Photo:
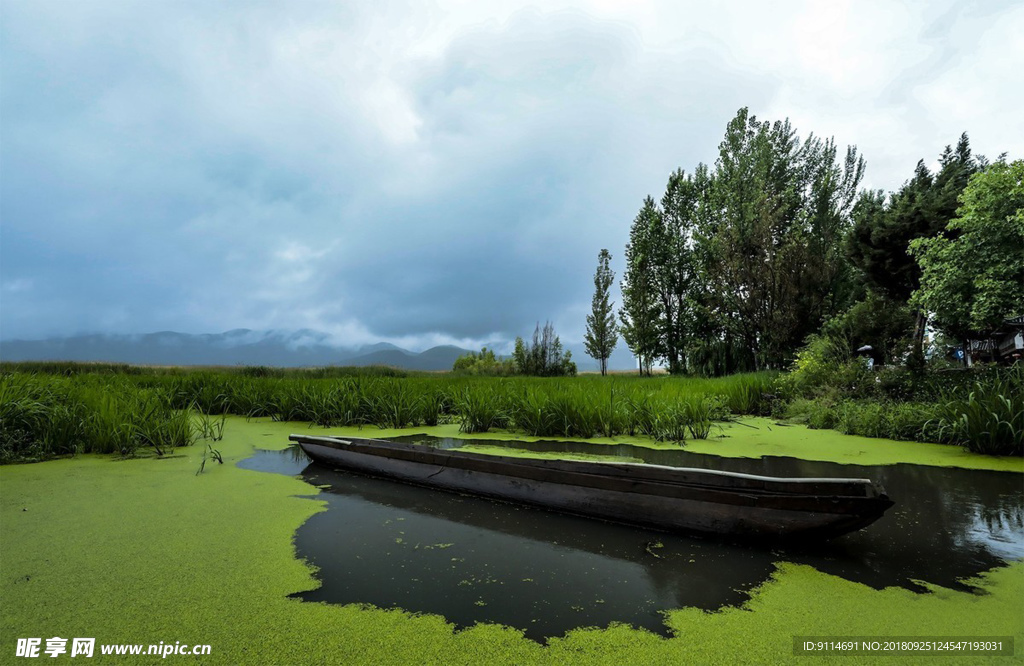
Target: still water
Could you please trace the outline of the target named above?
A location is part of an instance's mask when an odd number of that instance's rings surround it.
[[[1024,483],[1020,474],[908,465],[854,466],[777,457],[739,459],[631,446],[545,441],[529,443],[413,436],[395,439],[448,449],[472,445],[633,458],[656,464],[782,476],[870,478],[882,484],[896,505],[870,527],[821,545],[785,548],[733,544],[614,524],[362,476],[311,462],[297,447],[278,452],[258,451],[240,467],[293,475],[322,488],[327,510],[310,518],[296,533],[297,554],[317,567],[321,588],[296,595],[305,600],[343,604],[356,603],[441,615],[461,627],[490,621],[519,628],[538,641],[574,628],[621,622],[667,635],[662,612],[686,606],[712,610],[745,602],[750,590],[764,583],[781,560],[814,566],[818,570],[877,588],[898,586],[924,593],[919,581],[969,591],[961,580],[1024,556]]]

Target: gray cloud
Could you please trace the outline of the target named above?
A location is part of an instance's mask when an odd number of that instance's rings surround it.
[[[581,338],[597,251],[608,246],[618,272],[631,220],[645,194],[659,194],[671,169],[713,160],[725,123],[745,104],[764,117],[791,116],[801,133],[835,134],[840,143],[858,143],[867,155],[872,186],[896,188],[920,156],[933,156],[965,128],[983,152],[1020,151],[1021,144],[998,144],[1009,137],[1007,102],[1020,99],[992,76],[971,84],[992,94],[992,103],[937,110],[975,63],[986,33],[1021,26],[1023,13],[1009,5],[998,14],[869,6],[847,15],[840,47],[814,38],[813,26],[836,29],[815,3],[784,13],[731,15],[716,7],[584,7],[544,12],[511,6],[443,8],[396,4],[355,7],[348,3],[244,3],[7,2],[0,23],[0,220],[0,335],[7,338],[103,331],[134,333],[165,329],[202,333],[240,327],[324,330],[351,344],[388,338],[418,348],[441,342],[473,344],[530,334],[535,322],[551,319],[567,341]],[[1009,44],[998,71],[1022,62],[1020,47]]]

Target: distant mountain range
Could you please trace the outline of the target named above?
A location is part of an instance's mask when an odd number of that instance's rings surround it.
[[[285,367],[318,366],[355,366],[384,365],[411,370],[432,371],[449,371],[458,357],[471,351],[454,346],[438,346],[416,353],[385,342],[353,347],[338,346],[327,334],[306,329],[291,332],[236,329],[218,334],[189,334],[167,331],[140,335],[94,334],[36,340],[12,340],[0,342],[0,361],[48,360],[116,362],[144,365],[219,365],[223,366],[258,365]],[[610,360],[609,367],[618,370],[628,370],[636,367],[630,352],[620,343]],[[567,345],[580,371],[597,371],[598,363],[586,355],[582,345]]]
[[[453,346],[440,346],[416,353],[385,342],[350,348],[333,345],[326,334],[308,330],[289,332],[238,329],[218,334],[187,334],[167,331],[140,335],[94,334],[42,340],[13,340],[0,342],[0,359],[7,361],[41,360],[97,361],[150,365],[261,365],[287,367],[340,365],[351,366],[386,365],[407,369],[431,371],[450,370],[456,359],[469,351]]]

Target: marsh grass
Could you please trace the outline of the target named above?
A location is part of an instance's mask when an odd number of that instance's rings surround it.
[[[957,444],[981,453],[1021,454],[1024,447],[1024,370],[1019,369],[949,379],[938,398],[913,402],[878,398],[851,398],[837,390],[783,402],[773,394],[778,384],[774,373],[755,373],[711,379],[676,377],[583,376],[574,378],[488,377],[392,373],[370,368],[280,369],[259,367],[195,370],[134,368],[119,374],[117,365],[77,364],[0,364],[0,461],[35,460],[81,452],[134,454],[139,447],[151,447],[160,455],[214,432],[218,422],[207,418],[232,414],[330,426],[370,426],[397,428],[457,422],[464,433],[506,429],[540,437],[649,436],[661,441],[682,442],[710,437],[716,423],[736,415],[772,414],[816,428],[834,428],[853,435]],[[926,387],[940,379],[925,379]],[[197,422],[190,414],[204,415]]]
[[[135,382],[136,375],[112,375],[105,371],[96,373],[62,373],[58,375],[6,373],[0,375],[0,462],[34,461],[79,453],[115,453],[125,456],[135,455],[139,448],[150,447],[159,455],[165,455],[173,448],[190,444],[196,438],[195,427],[188,410],[175,409],[166,390],[142,386]]]
[[[226,415],[222,414],[219,419],[215,419],[209,415],[199,412],[197,416],[196,423],[198,431],[198,437],[201,439],[207,439],[213,441],[219,441],[223,439],[224,429],[226,422]]]
[[[959,445],[977,453],[992,455],[1023,455],[1024,449],[1024,368],[1018,367],[976,376],[972,385],[957,380],[933,402],[899,402],[887,400],[844,399],[833,396],[824,396],[813,399],[797,398],[788,403],[780,415],[793,422],[804,423],[811,428],[833,428],[846,434],[906,441],[923,441]]]
[[[201,437],[216,441],[226,414],[305,422],[321,426],[375,426],[391,428],[458,422],[463,433],[478,433],[503,428],[536,436],[589,438],[594,436],[645,435],[673,441],[708,437],[714,421],[733,413],[755,413],[766,405],[763,395],[772,385],[773,375],[765,373],[710,380],[669,377],[492,378],[443,375],[394,376],[376,371],[341,373],[336,368],[320,377],[316,371],[281,371],[257,366],[239,369],[174,371],[167,369],[113,375],[106,366],[98,373],[59,365],[49,368],[61,374],[46,374],[34,366],[30,375],[7,363],[1,371],[0,408],[5,416],[4,459],[35,459],[78,452],[111,452],[132,456],[139,447],[152,447],[160,454]]]
[[[477,386],[472,388],[465,387],[455,393],[454,398],[455,411],[461,420],[460,431],[467,433],[480,433],[507,425],[509,420],[494,392],[486,387]]]
[[[968,391],[950,392],[940,404],[938,419],[934,420],[940,440],[962,445],[974,452],[993,455],[1024,455],[1024,367],[1018,367],[987,381],[977,381]]]

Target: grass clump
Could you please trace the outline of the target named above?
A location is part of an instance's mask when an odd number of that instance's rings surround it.
[[[127,456],[135,454],[139,448],[150,447],[160,456],[174,448],[191,444],[196,438],[195,426],[188,411],[175,409],[167,393],[158,389],[141,388],[129,380],[104,375],[29,375],[19,374],[0,374],[0,463],[29,462],[78,453],[116,453]]]
[[[455,393],[453,401],[455,412],[461,420],[460,431],[466,433],[482,433],[494,428],[500,428],[508,425],[508,416],[501,408],[500,402],[492,390],[478,386],[473,388],[465,387]]]
[[[977,453],[996,455],[1024,455],[1024,367],[1018,366],[1009,372],[983,381],[976,381],[969,391],[949,394],[940,404],[938,418],[930,421],[937,424],[938,437],[942,440],[961,445]]]

